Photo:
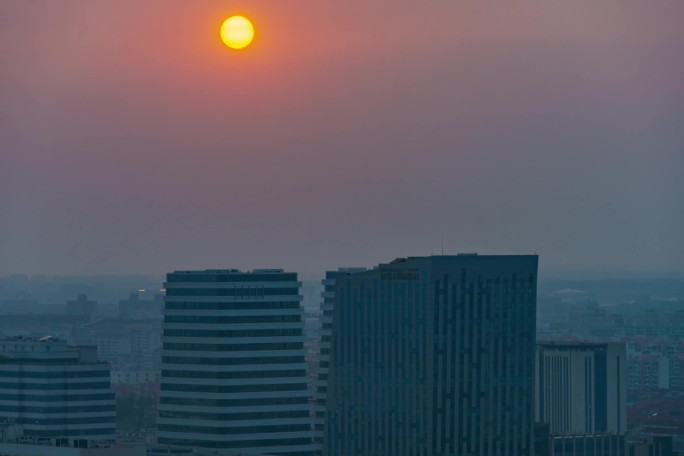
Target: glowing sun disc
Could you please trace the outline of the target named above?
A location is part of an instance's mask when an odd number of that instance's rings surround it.
[[[251,22],[246,18],[242,16],[232,16],[224,21],[221,27],[220,33],[223,43],[227,46],[233,49],[242,49],[248,46],[252,41],[254,37],[254,28]]]

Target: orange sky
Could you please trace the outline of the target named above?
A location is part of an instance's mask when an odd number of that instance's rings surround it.
[[[496,5],[479,1],[449,2],[298,2],[131,1],[9,2],[0,3],[0,154],[0,273],[164,272],[174,268],[283,266],[310,272],[339,265],[372,264],[400,255],[437,251],[442,236],[448,249],[489,252],[540,252],[543,267],[684,271],[682,186],[684,181],[684,64],[682,60],[684,3],[677,1],[522,1]],[[217,35],[221,20],[234,13],[251,17],[258,33],[250,50],[238,54],[224,47]]]

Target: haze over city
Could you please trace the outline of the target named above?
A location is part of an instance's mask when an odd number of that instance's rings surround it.
[[[445,252],[539,253],[541,271],[590,271],[654,274],[684,273],[684,128],[683,1],[460,2],[324,2],[300,0],[293,2],[266,1],[64,2],[1,2],[0,8],[0,274],[161,274],[175,269],[215,267],[284,267],[311,274],[342,265],[371,265],[401,255],[440,253],[443,238]],[[216,35],[222,19],[234,12],[248,12],[258,32],[249,50],[237,54],[224,47]]]
[[[265,0],[11,0],[0,3],[0,456],[684,456],[684,1],[678,0],[375,1]]]

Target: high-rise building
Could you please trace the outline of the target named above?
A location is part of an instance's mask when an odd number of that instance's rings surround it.
[[[276,270],[256,270],[249,272],[230,270],[178,271],[167,275],[163,333],[162,369],[158,427],[158,443],[164,444],[211,448],[242,453],[297,456],[310,455],[314,449],[312,423],[308,398],[302,314],[297,274]]]
[[[530,455],[533,450],[533,414],[537,256],[484,256],[466,254],[451,256],[413,257],[394,261],[366,271],[336,274],[332,299],[333,312],[323,448],[327,456],[371,455],[375,456]]]
[[[65,341],[48,336],[41,338],[27,338],[17,337],[0,339],[0,422],[4,427],[15,425],[18,433],[27,437],[81,440],[115,441],[115,398],[110,386],[110,368],[108,364],[97,360],[96,347],[69,347]]]
[[[347,274],[365,271],[367,268],[340,268],[336,271],[327,271],[325,277],[322,282],[323,288],[321,304],[321,335],[318,371],[315,386],[316,390],[315,397],[315,441],[319,449],[323,442],[323,436],[325,420],[325,414],[327,391],[327,383],[329,372],[330,350],[335,292],[335,279],[338,274]]]
[[[626,377],[626,349],[624,343],[545,342],[537,344],[535,387],[535,413],[537,421],[549,423],[551,435],[623,433],[627,431],[626,420],[626,402],[627,384]]]

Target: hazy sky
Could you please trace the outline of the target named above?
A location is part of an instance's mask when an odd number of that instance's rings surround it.
[[[539,253],[541,269],[554,270],[684,271],[684,6],[682,0],[464,1],[186,1],[28,1],[0,1],[0,273],[161,273],[176,269],[216,267],[282,267],[309,272],[340,266],[370,265],[399,256],[439,253],[442,237],[446,252]],[[251,48],[240,53],[224,48],[216,34],[221,21],[234,12],[251,16],[258,34]]]

